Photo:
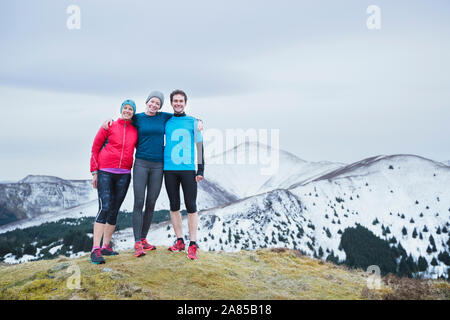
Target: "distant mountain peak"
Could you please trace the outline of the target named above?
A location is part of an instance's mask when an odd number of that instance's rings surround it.
[[[359,175],[361,174],[361,170],[369,170],[373,168],[376,168],[382,164],[386,164],[386,168],[393,169],[397,165],[406,165],[410,166],[414,163],[419,163],[422,167],[422,165],[426,165],[445,168],[444,164],[424,157],[412,154],[394,154],[392,155],[380,155],[369,157],[359,161],[350,164],[315,179],[315,181],[326,179],[331,179],[336,178],[340,176],[346,176],[354,174]],[[363,174],[370,173],[368,171]]]
[[[262,143],[258,141],[250,141],[246,141],[238,144],[232,147],[227,149],[223,152],[219,154],[212,155],[212,158],[222,158],[229,154],[238,153],[236,154],[244,153],[248,154],[252,152],[263,152],[267,151],[268,154],[276,150],[278,151],[280,156],[287,158],[293,161],[298,162],[305,163],[307,161],[300,158],[294,154],[286,151],[280,148],[276,148],[270,145]]]
[[[49,183],[61,182],[65,181],[64,179],[57,177],[53,176],[41,175],[27,175],[26,177],[19,181],[19,183],[36,183],[51,182]]]

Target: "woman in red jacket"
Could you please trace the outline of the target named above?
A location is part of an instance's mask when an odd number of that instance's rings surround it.
[[[110,243],[116,224],[117,215],[121,205],[125,198],[131,179],[131,170],[133,163],[134,150],[138,139],[137,129],[132,124],[132,118],[136,111],[136,107],[134,101],[130,100],[126,100],[122,103],[121,110],[121,117],[111,125],[108,131],[101,127],[96,136],[92,147],[91,164],[91,172],[93,176],[93,187],[98,189],[99,209],[94,225],[93,248],[91,254],[91,262],[95,264],[106,263],[102,255],[114,255],[119,254],[111,249]],[[103,236],[103,247],[99,246]]]

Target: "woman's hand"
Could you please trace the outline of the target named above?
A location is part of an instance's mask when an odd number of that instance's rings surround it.
[[[197,175],[195,178],[195,179],[197,183],[202,180],[203,180],[203,176]]]
[[[93,188],[97,189],[98,177],[97,173],[96,172],[95,174],[93,174],[92,182]]]
[[[109,118],[111,119],[109,119],[104,122],[103,123],[102,125],[103,129],[108,130],[111,125],[112,125],[113,119]]]
[[[199,119],[198,121],[197,128],[198,131],[202,131],[203,129],[203,124],[202,120]]]

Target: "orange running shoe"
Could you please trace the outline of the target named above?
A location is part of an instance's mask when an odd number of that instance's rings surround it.
[[[137,257],[139,257],[145,255],[145,251],[143,249],[142,243],[140,242],[136,242],[134,247],[135,253],[134,255]]]
[[[183,241],[184,240],[176,240],[176,241],[174,245],[169,247],[168,250],[174,252],[184,251],[185,249],[185,245]]]
[[[147,251],[156,250],[156,246],[154,246],[148,243],[146,239],[142,239],[141,241],[142,245],[144,251]]]
[[[198,259],[197,255],[198,247],[194,244],[192,244],[192,245],[188,247],[188,253],[187,257],[192,260],[196,260]]]

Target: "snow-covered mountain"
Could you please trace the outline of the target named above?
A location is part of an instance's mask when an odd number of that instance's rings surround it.
[[[55,177],[39,176],[29,176],[17,183],[0,185],[0,207],[7,207],[8,212],[13,212],[19,220],[0,226],[0,234],[18,228],[25,228],[65,218],[73,218],[85,216],[95,216],[98,212],[97,190],[92,188],[91,180],[70,181]],[[199,185],[198,196],[198,210],[225,205],[239,199],[235,196],[229,193],[213,182],[204,179]],[[134,204],[133,185],[131,181],[127,195],[120,210],[132,212]],[[155,210],[169,209],[169,200],[163,184],[155,209]],[[185,201],[181,196],[182,209]]]
[[[307,181],[344,166],[344,164],[328,162],[311,162],[305,161],[288,152],[281,150],[275,150],[266,145],[258,143],[244,143],[219,155],[206,159],[205,179],[199,183],[197,202],[199,210],[207,209],[225,205],[246,197],[280,188],[288,188],[294,183]],[[0,227],[0,232],[5,232],[17,228],[27,227],[67,217],[95,216],[98,212],[97,195],[96,190],[92,188],[90,180],[70,181],[55,177],[43,176],[28,176],[17,183],[0,185],[0,204],[9,202],[8,210],[13,212],[20,221]],[[261,175],[262,169],[268,165],[260,161],[260,152],[277,155],[278,169],[271,175]],[[133,183],[131,182],[127,195],[120,209],[129,212],[133,211],[134,199]],[[164,185],[163,185],[154,210],[169,209],[169,200]],[[56,191],[64,190],[77,185],[81,187],[78,192],[88,197],[78,197],[72,188],[69,194]],[[255,155],[258,161],[254,164],[248,159]],[[25,198],[28,205],[20,206],[11,204],[22,203]],[[32,185],[34,193],[29,195],[27,191]],[[2,194],[7,194],[10,196],[2,202]],[[236,159],[230,164],[226,163],[229,158]],[[245,164],[234,163],[244,159]],[[181,206],[184,207],[184,200],[181,196]],[[44,214],[49,212],[56,213],[52,215]]]
[[[86,180],[65,180],[60,178],[49,176],[34,176],[30,175],[15,183],[8,183],[0,184],[0,207],[4,213],[13,214],[16,219],[22,219],[33,218],[41,214],[59,211],[75,207],[95,199],[96,196],[91,187],[90,181]]]
[[[240,199],[262,193],[281,188],[286,189],[295,184],[301,184],[345,166],[345,164],[325,161],[317,162],[311,162],[303,160],[288,152],[270,147],[261,143],[253,142],[245,142],[223,153],[205,159],[205,178],[212,181]],[[275,169],[270,175],[264,175],[264,170],[271,166],[270,162]]]
[[[416,261],[420,257],[424,257],[430,266],[424,275],[429,277],[448,276],[448,267],[437,258],[439,253],[449,252],[450,206],[450,168],[437,162],[413,155],[373,156],[328,173],[309,182],[287,189],[279,189],[246,198],[223,207],[205,210],[200,213],[200,224],[198,235],[200,246],[203,250],[221,250],[230,251],[268,247],[287,247],[299,249],[310,255],[318,255],[321,250],[325,259],[331,252],[341,261],[345,260],[345,252],[339,247],[341,234],[348,228],[360,224],[382,239],[391,240],[396,239],[396,245],[400,244]],[[175,240],[170,223],[162,223],[152,227],[149,238],[156,244],[169,245]],[[132,239],[130,231],[124,231],[115,238],[121,247],[132,247],[128,239]],[[433,258],[437,261],[437,266],[431,266]],[[187,230],[187,224],[184,220],[184,230]]]
[[[425,258],[429,267],[423,275],[427,277],[448,276],[448,267],[438,256],[443,253],[449,254],[450,206],[450,166],[415,155],[395,155],[371,157],[348,165],[329,162],[308,162],[280,149],[278,153],[279,165],[275,175],[268,176],[262,175],[261,170],[267,163],[249,163],[248,158],[267,146],[259,144],[246,143],[206,160],[205,180],[199,183],[198,204],[200,211],[198,238],[201,250],[219,250],[232,251],[265,247],[286,247],[299,249],[307,254],[325,258],[331,254],[341,261],[345,260],[346,254],[340,245],[341,236],[346,230],[359,224],[367,228],[375,235],[405,249],[406,253],[416,261],[420,257]],[[170,221],[152,225],[148,238],[153,244],[166,246],[173,243],[174,236]],[[132,229],[116,232],[113,239],[119,249],[132,248],[133,243]],[[95,200],[85,203],[83,207],[64,211],[63,215],[72,216],[79,214],[96,216],[98,206]],[[163,186],[156,206],[156,210],[169,208],[167,195]],[[121,210],[133,211],[133,191],[132,184]],[[45,187],[50,182],[34,177],[28,177],[23,184],[43,183]],[[241,164],[226,161],[227,157],[237,159],[247,157],[247,163]],[[92,195],[96,199],[95,193],[87,180]],[[184,217],[184,229],[187,234],[187,222]],[[39,225],[38,216],[34,223]],[[50,218],[48,214],[41,217]]]

